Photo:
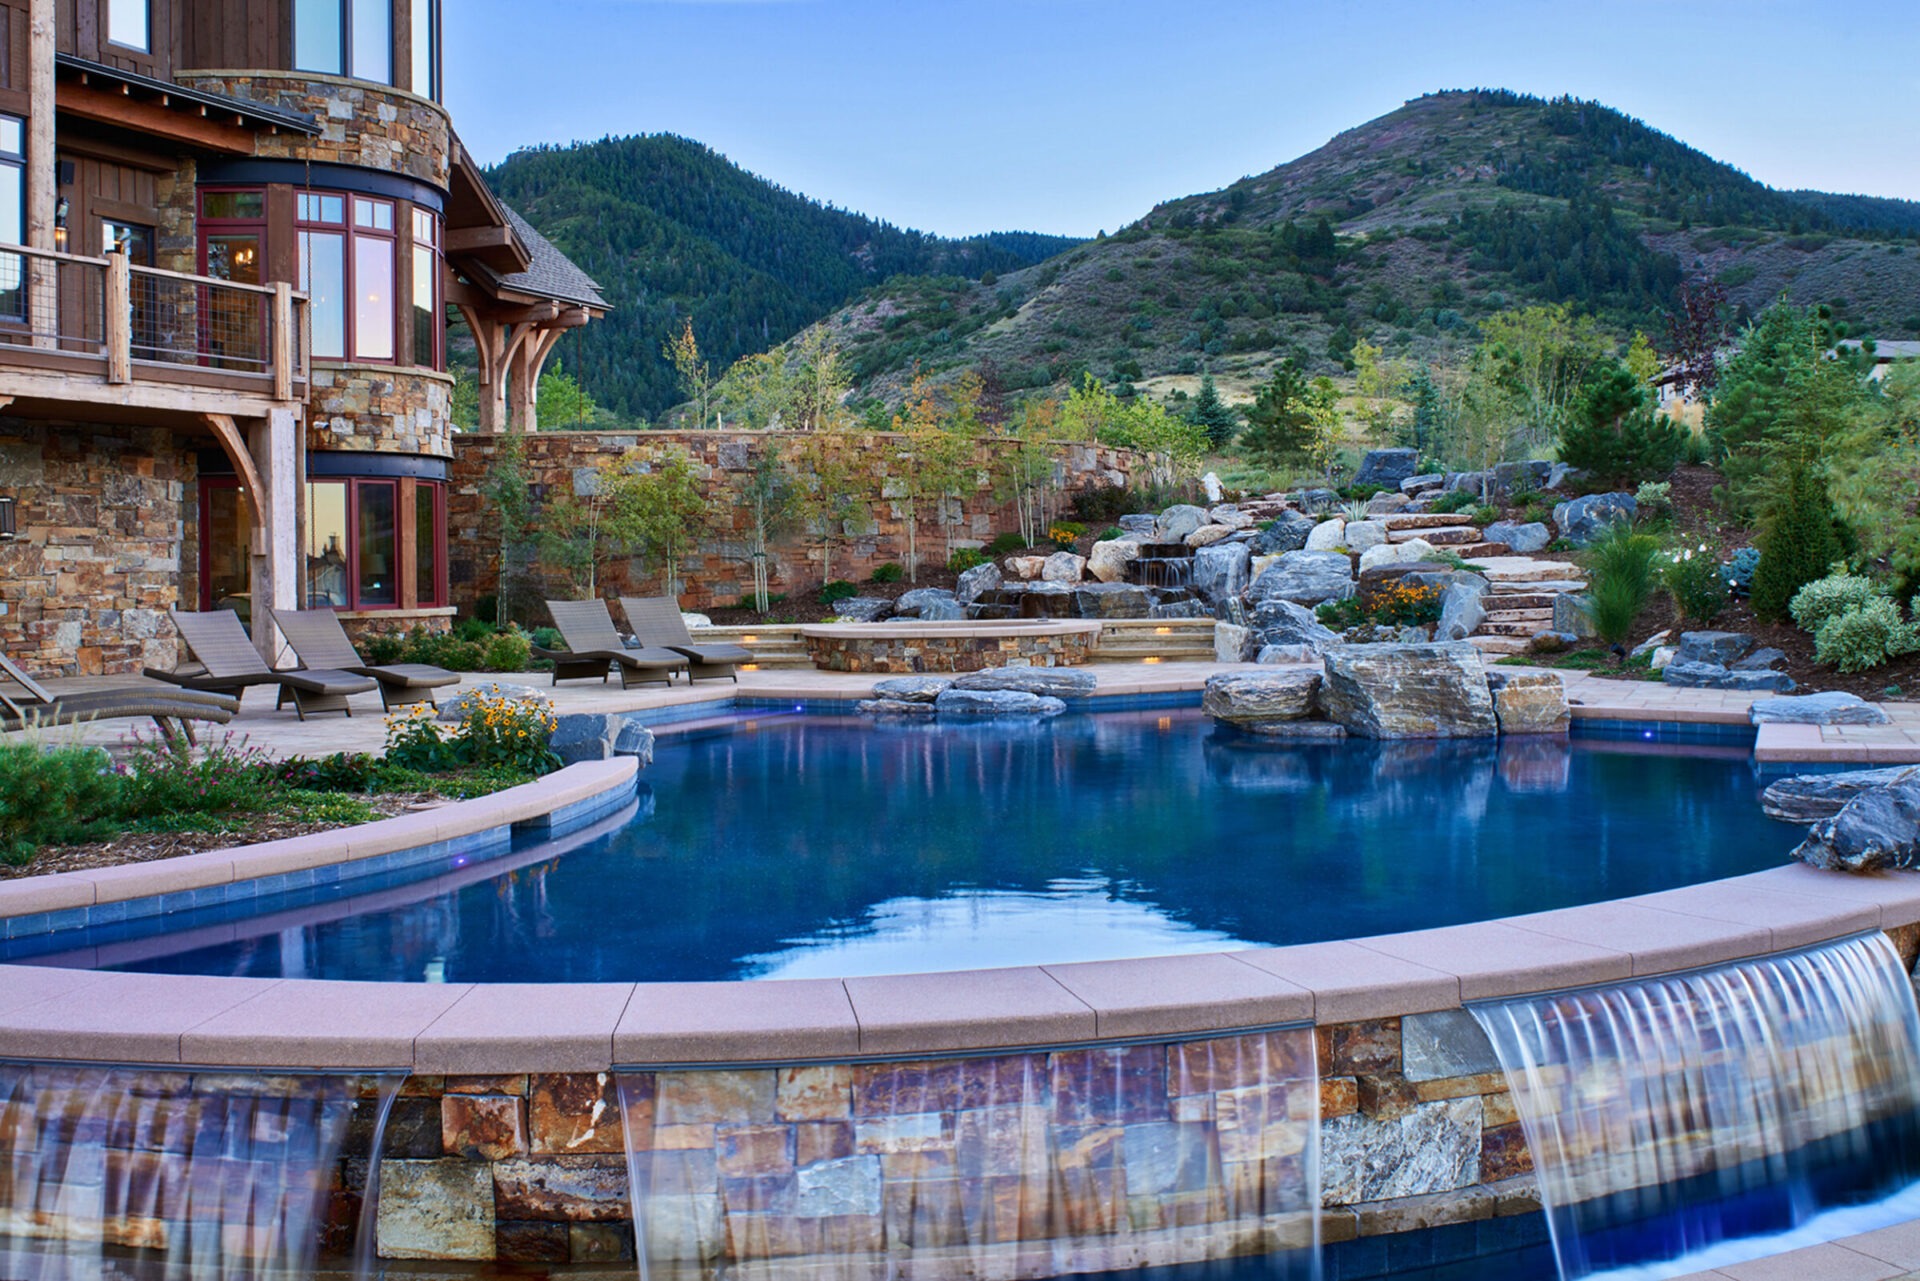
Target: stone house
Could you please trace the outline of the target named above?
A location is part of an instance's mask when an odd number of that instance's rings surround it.
[[[176,661],[167,609],[334,607],[354,626],[425,623],[451,615],[447,526],[453,377],[446,370],[446,319],[457,311],[479,348],[482,430],[533,429],[538,372],[559,336],[605,312],[595,284],[491,193],[441,104],[441,3],[420,0],[0,0],[0,649],[44,675],[125,672]],[[255,642],[273,654],[272,628],[256,624]]]

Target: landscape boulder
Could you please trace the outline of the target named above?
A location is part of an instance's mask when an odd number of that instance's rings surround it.
[[[1344,726],[1351,735],[1375,739],[1493,737],[1499,729],[1484,664],[1478,650],[1463,641],[1443,643],[1350,645],[1332,648],[1325,656],[1325,676],[1319,699],[1329,719]]]
[[[836,616],[843,622],[874,622],[891,615],[894,602],[886,598],[857,596],[837,601],[833,607]]]
[[[1143,542],[1154,541],[1157,537],[1158,517],[1151,513],[1130,513],[1120,516],[1115,522],[1130,541]]]
[[[1593,637],[1597,634],[1589,611],[1589,596],[1577,593],[1561,593],[1553,597],[1551,631],[1572,636],[1577,640]]]
[[[1318,487],[1295,491],[1290,497],[1292,502],[1302,510],[1310,514],[1324,512],[1338,505],[1341,500],[1337,492],[1329,488]]]
[[[960,676],[953,681],[951,689],[969,692],[1011,691],[1060,698],[1080,698],[1090,696],[1098,683],[1093,673],[1073,668],[1043,667],[1004,667],[985,669]]]
[[[1383,523],[1376,521],[1349,521],[1344,530],[1344,545],[1349,553],[1363,553],[1367,550],[1387,543],[1387,532]]]
[[[1400,543],[1388,543],[1373,547],[1362,553],[1360,559],[1361,572],[1390,565],[1413,564],[1433,559],[1436,549],[1424,539],[1416,538]]]
[[[1250,627],[1224,622],[1216,623],[1214,631],[1214,643],[1215,661],[1221,663],[1240,663],[1254,661],[1261,647],[1260,635]]]
[[[1355,487],[1372,486],[1395,490],[1418,470],[1418,450],[1411,448],[1372,449],[1366,453],[1352,483]]]
[[[1268,526],[1257,533],[1251,546],[1256,555],[1274,555],[1303,549],[1316,524],[1313,518],[1300,511],[1288,509],[1279,514]]]
[[[1551,673],[1522,673],[1490,672],[1488,680],[1500,733],[1504,735],[1566,735],[1570,726],[1570,711],[1561,676]]]
[[[1226,539],[1235,532],[1231,527],[1220,524],[1206,524],[1188,534],[1183,541],[1189,548],[1202,548]]]
[[[1224,525],[1235,531],[1245,530],[1253,528],[1256,522],[1252,515],[1231,504],[1224,504],[1212,508],[1208,514],[1210,523]]]
[[[1491,543],[1505,544],[1515,555],[1528,555],[1545,550],[1551,541],[1551,530],[1542,522],[1519,523],[1508,521],[1496,521],[1486,526],[1483,531],[1484,540]]]
[[[1303,550],[1284,554],[1254,582],[1248,591],[1249,602],[1256,605],[1272,600],[1287,600],[1306,605],[1315,605],[1331,600],[1344,599],[1353,594],[1354,584],[1350,561],[1346,554]]]
[[[1031,555],[1011,556],[1004,562],[1008,573],[1018,580],[1031,581],[1040,579],[1045,568],[1048,556]]]
[[[1585,546],[1609,524],[1620,521],[1632,522],[1638,507],[1634,495],[1624,492],[1589,495],[1558,504],[1554,509],[1554,521],[1562,536],[1579,546]]]
[[[1395,491],[1380,491],[1367,500],[1366,511],[1369,516],[1377,516],[1388,515],[1403,511],[1409,506],[1411,500],[1406,494]]]
[[[957,598],[954,592],[940,588],[918,588],[904,593],[894,601],[894,613],[899,616],[928,618],[933,616],[925,612],[928,607],[944,604],[957,604]]]
[[[1488,589],[1487,581],[1471,574],[1460,574],[1444,588],[1441,597],[1441,615],[1435,627],[1435,640],[1459,641],[1475,633],[1484,622],[1487,615],[1483,599]]]
[[[1155,540],[1162,542],[1182,542],[1191,533],[1208,523],[1207,512],[1201,507],[1185,504],[1180,504],[1168,508],[1159,515]]]
[[[1686,663],[1709,663],[1729,667],[1749,651],[1753,644],[1753,639],[1749,634],[1718,631],[1694,631],[1681,633],[1676,661]]]
[[[1493,487],[1500,495],[1509,495],[1521,489],[1538,490],[1545,487],[1551,475],[1554,464],[1543,460],[1498,463],[1492,470]]]
[[[704,628],[713,626],[710,616],[703,613],[682,611],[682,624],[689,629]]]
[[[1446,473],[1426,473],[1407,477],[1400,484],[1401,493],[1411,497],[1441,489],[1446,483]]]
[[[877,700],[897,701],[932,704],[938,696],[954,683],[952,677],[912,675],[889,678],[878,682],[872,688],[872,697]]]
[[[1295,602],[1283,599],[1272,599],[1254,606],[1249,613],[1249,621],[1260,642],[1260,649],[1256,651],[1256,661],[1263,663],[1314,661],[1324,656],[1328,649],[1341,643],[1339,635],[1319,622],[1314,612]]]
[[[986,592],[998,589],[1004,585],[1004,575],[998,564],[987,562],[964,571],[959,575],[955,591],[956,598],[963,606],[972,604]]]
[[[1190,590],[1217,614],[1224,609],[1228,601],[1237,598],[1247,589],[1250,579],[1251,551],[1245,543],[1207,545],[1199,549],[1194,556],[1190,580]]]
[[[1756,725],[1773,723],[1810,725],[1879,725],[1889,723],[1890,718],[1883,709],[1851,693],[1829,692],[1755,701],[1750,708],[1750,721]]]
[[[1066,583],[1078,583],[1084,578],[1088,559],[1070,551],[1058,551],[1045,558],[1040,576],[1043,581]]]
[[[1335,518],[1319,522],[1311,532],[1304,546],[1304,550],[1316,552],[1330,551],[1344,546],[1345,519]]]
[[[1207,680],[1203,696],[1203,710],[1213,718],[1236,724],[1301,720],[1312,715],[1321,681],[1320,673],[1304,669],[1286,671],[1217,673]]]
[[[1013,689],[969,689],[951,688],[938,696],[934,706],[939,715],[1045,716],[1058,715],[1066,709],[1062,699]]]
[[[1804,825],[1835,816],[1851,801],[1862,793],[1920,777],[1920,765],[1899,765],[1883,768],[1835,773],[1797,775],[1771,783],[1762,793],[1762,809],[1768,816],[1781,821]]]
[[[1125,580],[1126,566],[1140,555],[1141,543],[1126,539],[1095,542],[1091,548],[1087,563],[1087,569],[1091,576],[1102,582],[1117,582]]]
[[[445,723],[456,723],[464,721],[478,709],[482,698],[532,704],[544,708],[551,708],[552,700],[548,694],[531,686],[495,680],[485,680],[468,687],[457,696],[440,706],[435,720]]]
[[[878,716],[933,716],[936,712],[935,704],[930,700],[926,701],[884,698],[875,698],[856,701],[855,710],[862,714]]]
[[[1819,869],[1866,873],[1920,868],[1920,771],[1891,784],[1864,790],[1847,802],[1835,816],[1814,822],[1806,839],[1792,852],[1795,858]]]
[[[1155,593],[1150,589],[1129,583],[1090,583],[1072,585],[1073,616],[1085,619],[1118,618],[1142,619],[1148,617],[1155,602]]]
[[[549,747],[565,765],[611,758],[625,718],[614,714],[598,713],[567,713],[556,718],[556,725],[549,739]]]

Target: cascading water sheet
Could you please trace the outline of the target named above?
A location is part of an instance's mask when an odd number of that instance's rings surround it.
[[[1681,1257],[1709,1246],[1787,1229],[1829,1209],[1884,1197],[1920,1178],[1920,1022],[1911,985],[1889,940],[1877,931],[1786,954],[1611,986],[1471,1006],[1504,1068],[1531,1149],[1562,1278]]]
[[[1042,1278],[1239,1257],[1237,1276],[1311,1277],[1316,1268],[1318,1090],[1312,1029],[1298,1028],[1180,1044],[1130,1045],[911,1062],[619,1073],[636,1232],[644,1281],[741,1281],[803,1276],[829,1281],[959,1277]]]
[[[0,1061],[0,1278],[42,1281],[95,1281],[104,1276],[191,1281],[245,1281],[311,1277],[329,1216],[341,1151],[357,1112],[375,1132],[401,1082],[401,1077],[290,1076]]]

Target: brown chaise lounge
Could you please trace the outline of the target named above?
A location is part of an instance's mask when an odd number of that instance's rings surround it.
[[[736,665],[753,662],[754,656],[748,649],[731,643],[697,643],[692,639],[677,601],[670,597],[644,598],[622,596],[620,602],[635,639],[643,646],[661,647],[685,656],[689,661],[689,680],[726,678],[737,682]]]
[[[0,730],[8,731],[85,723],[97,720],[152,718],[165,740],[196,742],[193,722],[229,723],[239,701],[229,696],[168,688],[128,686],[63,695],[52,694],[7,657],[0,655],[0,676],[19,690],[0,689]]]
[[[202,613],[187,613],[174,609],[169,616],[198,664],[197,668],[181,668],[170,672],[147,668],[146,675],[192,690],[240,695],[247,686],[270,685],[278,687],[277,707],[291,698],[301,721],[310,713],[337,710],[353,715],[347,696],[376,690],[377,682],[371,677],[337,669],[274,670],[256,650],[234,611],[224,610]]]
[[[665,648],[627,648],[615,628],[605,600],[593,599],[581,601],[546,601],[555,626],[569,648],[561,652],[534,647],[535,656],[554,662],[554,684],[563,679],[605,678],[618,667],[624,688],[652,682],[671,684],[673,672],[688,669],[688,658]]]
[[[271,616],[305,668],[339,670],[377,680],[385,709],[423,702],[438,707],[432,690],[460,683],[460,674],[433,665],[413,664],[368,665],[359,653],[332,609],[271,611]]]

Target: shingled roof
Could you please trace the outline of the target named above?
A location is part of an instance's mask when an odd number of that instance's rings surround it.
[[[502,275],[477,262],[473,268],[496,291],[511,291],[581,305],[598,310],[606,310],[610,306],[600,294],[598,284],[515,211],[503,203],[501,207],[515,235],[527,249],[532,262],[525,271]]]

